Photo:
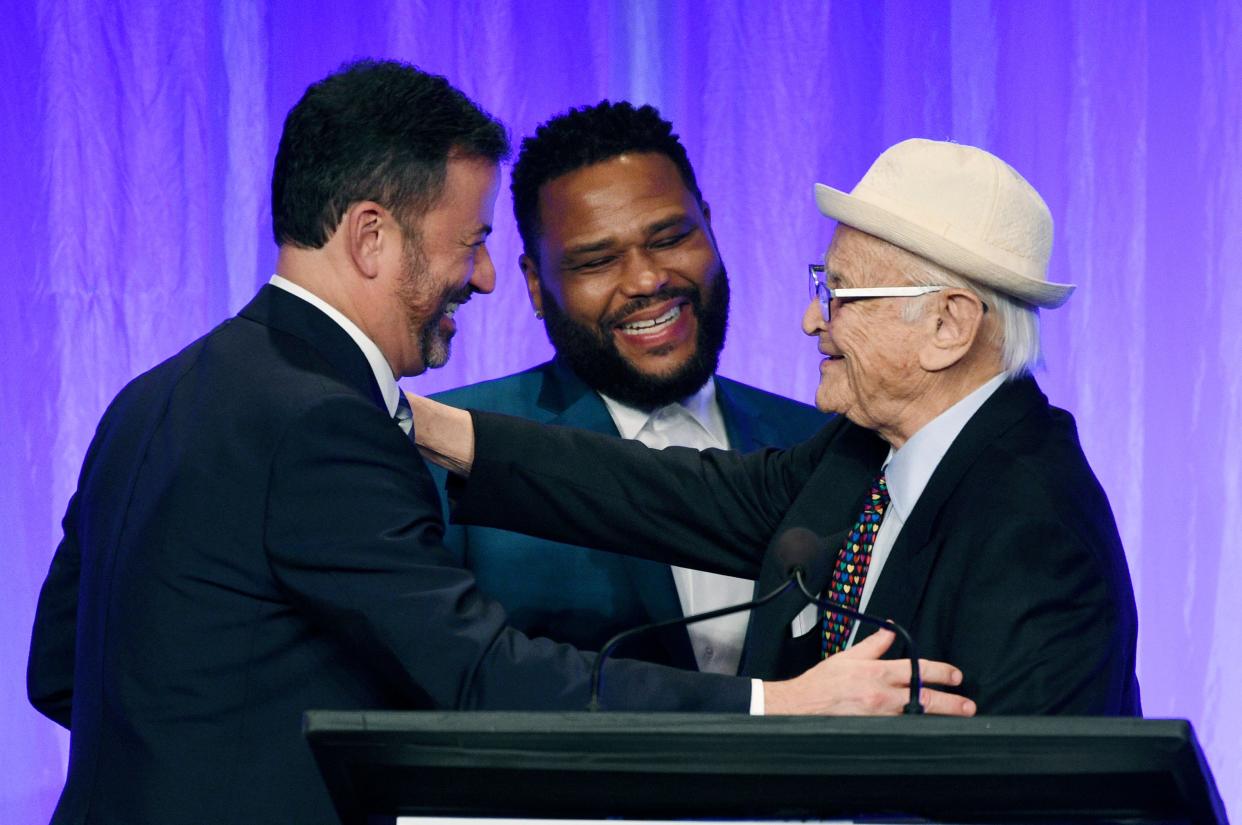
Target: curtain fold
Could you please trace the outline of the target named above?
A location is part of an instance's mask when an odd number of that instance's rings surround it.
[[[850,187],[885,146],[915,135],[982,145],[1010,162],[1046,196],[1058,225],[1051,277],[1080,286],[1066,308],[1042,314],[1047,370],[1038,377],[1053,402],[1075,413],[1085,449],[1113,503],[1135,581],[1140,613],[1140,675],[1147,714],[1193,720],[1229,807],[1242,811],[1242,711],[1234,700],[1242,675],[1242,602],[1235,594],[1242,571],[1242,322],[1242,9],[1232,0],[1193,3],[987,0],[610,2],[384,0],[367,8],[313,0],[182,4],[41,0],[8,8],[0,26],[0,147],[7,162],[0,205],[0,406],[12,434],[0,442],[0,530],[16,549],[0,613],[0,735],[13,745],[0,750],[0,820],[45,821],[62,782],[67,737],[26,705],[22,676],[34,605],[87,444],[106,404],[126,381],[169,356],[239,308],[274,269],[267,183],[283,120],[306,86],[347,61],[365,56],[398,58],[445,75],[509,125],[516,143],[550,115],[606,97],[658,104],[688,145],[735,295],[721,373],[798,398],[811,399],[817,378],[815,344],[800,333],[806,264],[822,255],[833,227],[814,210],[812,183]],[[513,372],[551,354],[520,277],[505,173],[491,248],[499,273],[496,293],[464,309],[450,365],[406,383],[424,393]]]

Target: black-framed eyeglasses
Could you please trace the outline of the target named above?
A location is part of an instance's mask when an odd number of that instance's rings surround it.
[[[819,301],[823,318],[826,322],[831,320],[831,308],[834,301],[839,303],[863,299],[898,297],[914,297],[941,291],[948,288],[944,286],[907,286],[852,288],[830,288],[824,278],[826,267],[821,264],[810,264],[808,268],[809,274],[809,287],[810,299]]]

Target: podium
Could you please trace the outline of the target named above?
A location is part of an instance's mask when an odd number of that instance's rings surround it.
[[[396,816],[671,819],[867,819],[883,821],[998,822],[1124,821],[1226,825],[1228,819],[1189,722],[1119,718],[993,717],[962,719],[927,717],[849,718],[772,717],[696,714],[309,711],[303,729],[344,823],[392,823]]]

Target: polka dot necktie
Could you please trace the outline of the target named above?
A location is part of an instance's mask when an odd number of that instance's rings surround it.
[[[872,548],[885,511],[889,503],[889,496],[885,478],[882,473],[873,483],[863,510],[838,554],[826,598],[852,610],[858,609],[872,553]],[[842,614],[825,611],[823,617],[822,657],[827,657],[844,649],[850,635],[854,620]]]

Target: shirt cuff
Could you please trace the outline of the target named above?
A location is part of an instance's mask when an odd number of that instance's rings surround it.
[[[758,679],[752,679],[752,689],[749,714],[753,716],[765,716],[765,703],[764,684],[762,680]]]

